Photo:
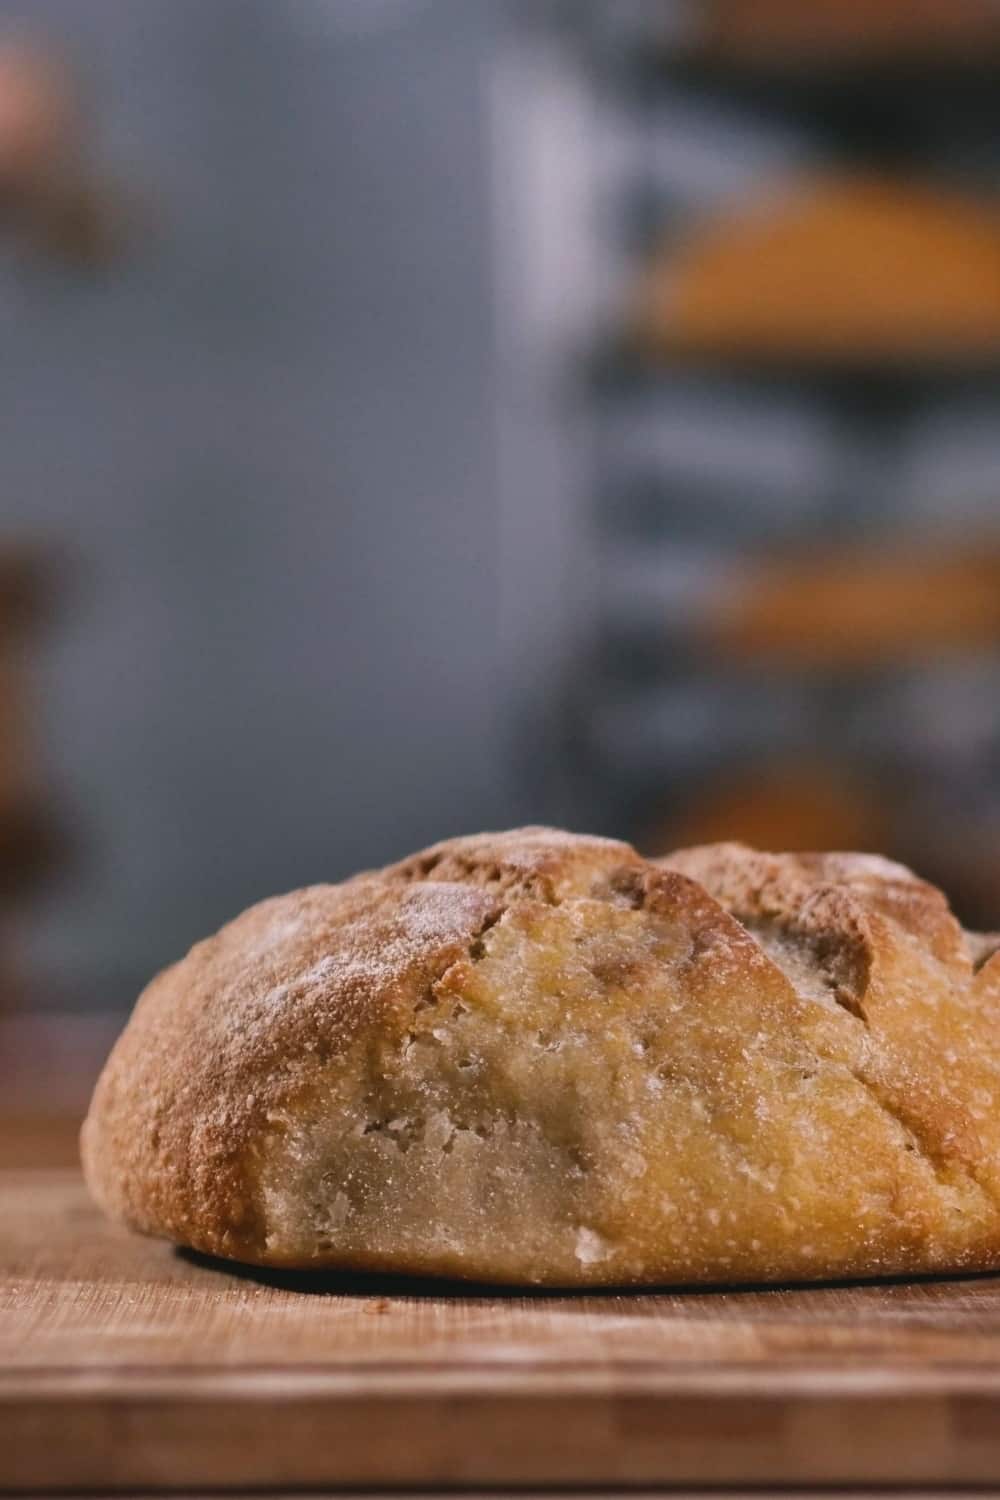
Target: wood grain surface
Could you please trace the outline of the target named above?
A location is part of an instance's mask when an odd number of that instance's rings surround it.
[[[110,1226],[91,1205],[75,1171],[0,1172],[0,1488],[185,1489],[516,1486],[903,1485],[1000,1484],[1000,1277],[778,1290],[542,1295],[343,1277],[301,1278],[213,1264]]]

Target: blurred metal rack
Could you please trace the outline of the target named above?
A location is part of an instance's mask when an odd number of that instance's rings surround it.
[[[600,800],[617,808],[641,843],[661,841],[673,820],[689,829],[688,807],[734,779],[751,787],[755,772],[820,758],[898,804],[892,851],[928,864],[941,878],[915,803],[930,799],[969,827],[970,866],[984,859],[973,829],[1000,821],[1000,710],[985,709],[977,694],[1000,685],[1000,638],[926,644],[915,660],[897,660],[892,649],[832,669],[820,658],[790,668],[762,655],[741,660],[699,641],[698,617],[760,558],[888,544],[901,537],[932,555],[969,542],[1000,540],[1000,347],[948,348],[928,357],[856,350],[836,359],[682,350],[651,358],[623,334],[626,299],[652,245],[780,183],[858,168],[1000,195],[1000,47],[957,55],[741,63],[699,49],[696,7],[639,3],[591,6],[583,53],[606,146],[598,151],[597,218],[604,254],[603,324],[583,379],[594,433],[591,523],[597,596],[590,623],[582,738]],[[971,875],[957,881],[976,919],[986,906]],[[981,892],[1000,890],[999,874],[980,881]],[[950,732],[927,729],[941,715]]]

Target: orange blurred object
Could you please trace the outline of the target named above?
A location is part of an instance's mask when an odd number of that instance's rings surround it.
[[[988,646],[1000,642],[1000,553],[995,544],[947,553],[929,550],[842,552],[768,559],[748,567],[742,581],[735,583],[702,623],[705,640],[726,657],[765,657],[816,668],[860,668],[933,656],[943,651]]]
[[[814,360],[863,359],[898,362],[1000,355],[1000,210],[953,193],[871,177],[804,180],[769,198],[716,219],[680,243],[665,242],[641,280],[631,319],[639,347],[651,354],[701,353],[715,356]]]
[[[686,799],[683,811],[654,820],[636,835],[636,844],[648,855],[660,855],[680,847],[733,840],[766,850],[795,852],[845,850],[889,854],[944,889],[962,920],[974,929],[996,931],[1000,909],[1000,865],[994,829],[957,810],[914,818],[914,784],[878,782],[846,767],[803,757],[720,778]]]
[[[818,59],[828,62],[831,57],[890,59],[945,55],[978,56],[983,47],[1000,49],[1000,10],[989,0],[707,0],[702,37],[705,50],[728,59],[766,63]]]
[[[49,604],[52,589],[47,567],[38,555],[25,549],[0,549],[0,903],[0,1010],[11,1004],[18,991],[11,955],[8,924],[10,903],[51,865],[57,846],[56,829],[42,787],[35,741],[26,647],[31,628],[40,622]]]
[[[102,264],[117,250],[125,231],[124,213],[116,192],[94,178],[84,160],[85,123],[72,74],[57,52],[22,40],[0,40],[0,207],[8,233],[24,247],[85,267]]]
[[[21,42],[0,42],[0,189],[6,191],[27,189],[51,174],[72,150],[79,131],[78,110],[68,71],[52,54]]]
[[[842,849],[876,852],[890,846],[891,830],[882,799],[865,779],[824,762],[803,760],[783,763],[717,783],[687,804],[682,814],[655,823],[637,842],[650,854],[661,854],[678,847],[735,839],[762,849],[785,851],[835,850]]]

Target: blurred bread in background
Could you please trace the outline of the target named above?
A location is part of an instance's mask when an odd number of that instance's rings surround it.
[[[49,841],[43,830],[46,820],[41,810],[41,789],[32,711],[26,645],[51,607],[52,581],[39,554],[10,546],[0,549],[0,890],[20,887],[37,866]]]
[[[58,848],[57,825],[46,796],[34,721],[28,649],[35,632],[50,611],[55,590],[55,574],[42,553],[10,544],[0,549],[0,1009],[12,1003],[16,995],[10,917],[11,904],[51,867]]]
[[[785,852],[848,848],[873,852],[890,845],[893,831],[882,798],[870,778],[824,759],[802,757],[717,779],[689,800],[682,812],[654,819],[638,840],[650,855],[664,854],[677,847],[731,840],[757,846],[763,837]]]
[[[1000,354],[1000,211],[954,192],[867,175],[805,180],[703,223],[680,240],[665,239],[642,278],[632,311],[632,326],[641,349],[652,354],[691,352],[727,357],[826,359],[855,358],[895,361]]]
[[[95,176],[84,156],[88,133],[80,96],[72,71],[57,49],[14,37],[0,38],[0,224],[22,248],[87,269],[105,263],[119,247],[126,223],[117,191]]]
[[[994,645],[1000,640],[1000,547],[985,541],[980,547],[880,549],[827,550],[747,561],[742,577],[735,579],[704,616],[704,636],[725,656],[763,656],[818,668],[862,668],[920,657],[933,657],[943,651]]]
[[[889,59],[911,56],[968,55],[984,47],[1000,48],[1000,10],[989,0],[711,0],[705,5],[701,44],[709,53],[737,61],[816,61],[826,63],[832,58]]]

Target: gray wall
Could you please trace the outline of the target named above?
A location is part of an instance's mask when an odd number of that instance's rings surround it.
[[[69,41],[91,84],[103,162],[140,194],[148,223],[126,263],[94,282],[7,267],[0,292],[5,392],[0,468],[3,532],[48,535],[70,552],[80,583],[40,662],[48,774],[79,837],[76,870],[31,911],[30,958],[53,999],[120,1005],[140,978],[253,898],[390,857],[443,834],[535,811],[512,781],[499,705],[497,520],[486,92],[496,7],[474,0],[106,0],[4,3],[0,12]]]

